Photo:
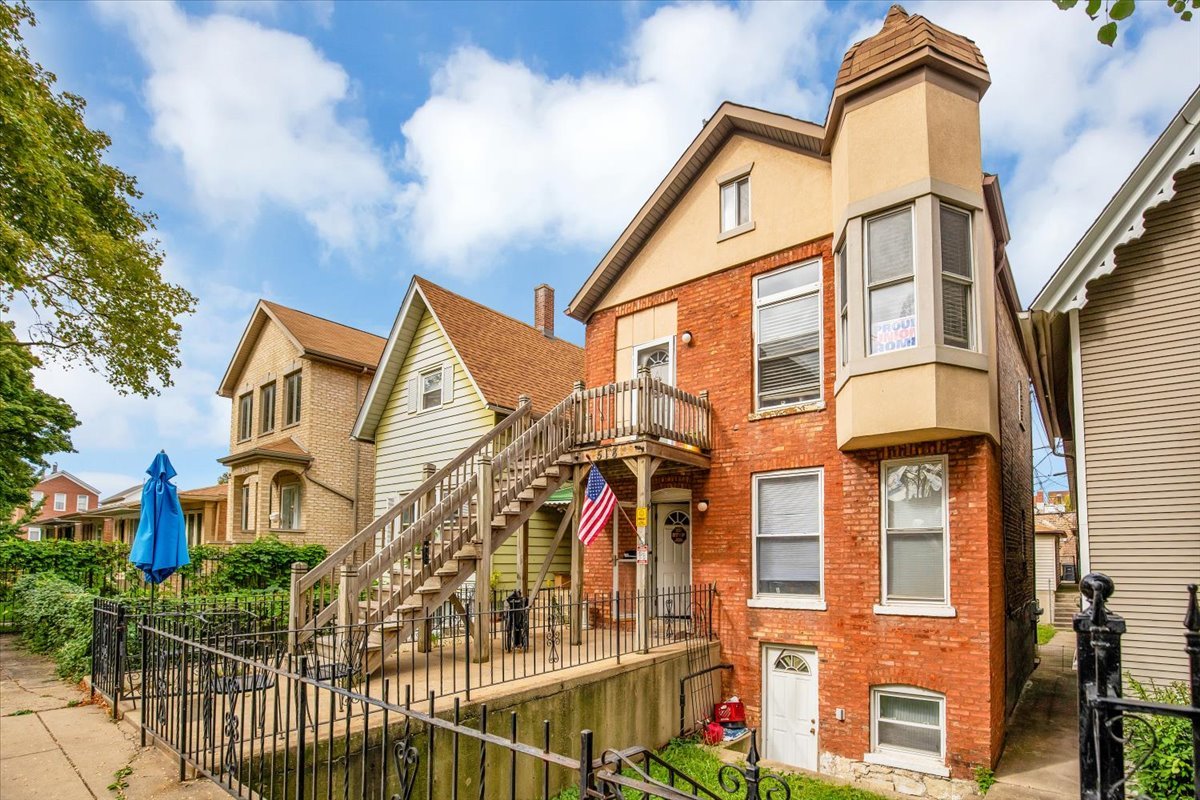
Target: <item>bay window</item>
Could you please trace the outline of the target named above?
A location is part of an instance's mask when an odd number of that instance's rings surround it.
[[[758,475],[754,478],[753,508],[755,547],[756,595],[761,596],[786,596],[819,599],[822,594],[823,477],[820,468]]]
[[[761,409],[819,399],[821,394],[821,262],[816,260],[766,273],[755,279],[755,354],[756,406]]]
[[[913,211],[911,206],[867,220],[865,246],[870,347],[869,354],[877,354],[915,347],[917,343],[917,329],[914,263]]]
[[[883,525],[883,604],[896,606],[949,605],[946,461],[944,457],[884,462],[882,507]]]
[[[849,307],[846,258],[846,246],[844,242],[835,255],[835,262],[837,273],[837,299],[839,312],[837,345],[840,364],[845,365],[848,359],[849,339]]]

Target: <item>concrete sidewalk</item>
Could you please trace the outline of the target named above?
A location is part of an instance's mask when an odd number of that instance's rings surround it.
[[[1077,678],[1072,666],[1074,651],[1074,635],[1060,630],[1050,642],[1040,648],[1041,662],[1017,707],[1004,750],[996,770],[997,784],[987,793],[988,800],[1077,800],[1080,792],[1078,764]]]
[[[138,737],[128,726],[111,722],[102,706],[88,704],[88,694],[54,677],[54,665],[49,659],[34,655],[18,645],[16,636],[0,635],[0,796],[7,800],[95,800],[99,798],[123,798],[129,800],[220,800],[228,796],[207,779],[178,783],[178,763],[158,749],[138,747]]]

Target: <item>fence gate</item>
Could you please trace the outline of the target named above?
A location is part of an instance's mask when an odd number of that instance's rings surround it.
[[[1107,610],[1106,604],[1114,589],[1114,582],[1106,574],[1092,573],[1083,579],[1080,590],[1091,606],[1074,617],[1078,672],[1081,800],[1122,800],[1128,796],[1146,798],[1141,794],[1127,795],[1127,788],[1132,790],[1139,770],[1161,745],[1148,718],[1162,716],[1181,718],[1191,722],[1192,771],[1193,789],[1196,800],[1200,800],[1200,706],[1200,609],[1197,605],[1197,585],[1188,586],[1188,605],[1183,617],[1185,645],[1189,663],[1190,705],[1177,705],[1122,697],[1121,640],[1127,625],[1122,617]],[[1137,736],[1143,742],[1128,759],[1126,748]]]

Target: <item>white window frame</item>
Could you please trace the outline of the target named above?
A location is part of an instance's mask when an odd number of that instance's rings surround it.
[[[920,346],[919,338],[921,326],[917,280],[917,239],[916,222],[917,210],[914,202],[863,219],[862,239],[863,260],[863,316],[865,320],[865,348],[867,357],[885,355],[903,350],[910,350]],[[911,347],[872,352],[872,331],[871,294],[873,290],[899,284],[904,282],[910,282],[913,286],[915,334],[918,343]],[[912,249],[910,262],[911,270],[908,277],[893,278],[873,284],[870,278],[870,225],[873,221],[908,212],[912,229],[911,234]]]
[[[825,531],[825,487],[823,466],[756,473],[752,475],[751,488],[751,516],[752,595],[746,604],[750,607],[796,609],[825,611],[827,607],[824,593],[825,583],[824,535]],[[758,590],[757,565],[758,557],[758,517],[759,513],[758,486],[760,480],[801,475],[817,475],[819,504],[818,515],[820,529],[817,535],[820,569],[820,586],[818,595],[790,595],[766,593],[760,594]]]
[[[86,494],[77,494],[76,499],[76,512],[89,511],[89,496]]]
[[[937,212],[938,216],[938,238],[937,242],[939,274],[939,304],[938,313],[942,321],[941,344],[960,350],[969,351],[978,351],[978,346],[976,302],[976,278],[977,268],[974,249],[974,223],[973,214],[967,210],[943,201],[939,200]],[[967,250],[970,260],[969,269],[971,277],[965,278],[954,273],[947,273],[942,265],[942,257],[941,214],[943,209],[964,216],[967,221]],[[967,286],[967,307],[968,321],[967,332],[968,342],[966,346],[951,343],[946,340],[945,327],[945,299],[943,287],[945,280]]]
[[[249,441],[254,435],[254,411],[253,392],[249,391],[239,395],[237,400],[238,404],[237,413],[237,442]]]
[[[905,769],[946,777],[950,774],[945,763],[947,748],[946,698],[944,694],[908,685],[880,685],[871,687],[870,708],[870,752],[864,754],[864,762]],[[923,751],[880,745],[878,740],[879,700],[882,695],[887,695],[936,701],[939,707],[940,755],[935,757]],[[916,723],[902,723],[922,727]]]
[[[728,238],[754,228],[754,221],[752,213],[753,206],[751,177],[748,170],[746,173],[734,176],[719,184],[718,199],[718,226],[721,239]],[[735,222],[733,226],[725,227],[724,214],[724,196],[726,189],[732,187],[735,195],[735,219],[740,216],[740,205],[737,201],[738,193],[737,186],[745,181],[747,187],[746,192],[747,202],[744,222]]]
[[[194,511],[185,513],[185,534],[188,546],[193,547],[199,546],[202,542],[203,528],[203,516],[202,512]]]
[[[42,541],[42,528],[39,526],[29,526],[27,534],[27,541]]]
[[[753,305],[753,339],[752,346],[754,409],[758,411],[771,411],[809,405],[824,400],[824,328],[823,301],[823,266],[821,258],[817,257],[787,265],[755,276],[753,283],[752,301]],[[816,396],[792,402],[765,406],[761,404],[759,385],[759,358],[758,351],[760,338],[759,323],[759,309],[801,297],[815,294],[817,304],[817,352],[818,390]],[[762,298],[759,294],[759,286],[762,279],[776,275],[788,270],[798,269],[813,265],[817,266],[817,279],[814,283]]]
[[[881,576],[880,601],[874,608],[876,614],[947,617],[956,617],[956,611],[951,602],[950,547],[951,542],[949,509],[950,481],[949,463],[946,455],[893,459],[881,461],[879,475],[880,571]],[[888,528],[886,488],[889,467],[929,463],[935,461],[941,463],[943,476],[942,513],[944,600],[888,600],[888,580],[887,534]]]
[[[279,510],[280,514],[279,523],[280,529],[294,531],[303,529],[303,521],[301,507],[301,484],[297,481],[283,484],[279,486]],[[295,515],[294,523],[290,526],[286,525],[283,514],[284,508],[284,493],[289,490],[294,491],[295,495],[294,509]]]
[[[240,525],[242,531],[246,531],[251,530],[251,518],[250,509],[253,497],[253,493],[251,487],[248,483],[243,483],[241,487],[241,502]]]
[[[45,495],[43,491],[37,490],[33,490],[31,493],[31,505],[36,505],[41,502],[45,500]]]
[[[845,366],[849,359],[849,314],[847,244],[844,240],[834,253],[835,289],[835,300],[838,306],[837,328],[835,340],[837,348],[839,365]]]
[[[430,411],[438,409],[445,405],[445,372],[441,364],[437,366],[425,369],[419,372],[417,376],[418,406],[418,412]],[[424,382],[427,376],[437,375],[440,382],[438,390],[439,398],[437,404],[426,405],[426,393],[424,389]]]
[[[55,492],[53,499],[53,511],[66,511],[67,507],[67,493],[63,492]]]

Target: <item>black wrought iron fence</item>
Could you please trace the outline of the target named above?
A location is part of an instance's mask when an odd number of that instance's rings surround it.
[[[459,697],[439,702],[433,692],[418,699],[409,691],[395,692],[390,678],[375,679],[368,673],[354,689],[317,676],[321,665],[308,656],[277,651],[265,659],[261,638],[246,644],[227,638],[212,642],[192,618],[144,617],[138,631],[145,654],[142,667],[145,696],[142,711],[142,740],[156,739],[177,754],[181,778],[192,768],[235,797],[257,796],[263,800],[371,799],[420,800],[467,797],[483,800],[550,799],[565,787],[577,787],[581,799],[619,800],[627,789],[639,790],[645,798],[721,800],[744,789],[748,799],[788,800],[791,791],[783,781],[759,771],[757,747],[752,745],[747,765],[722,767],[717,786],[708,786],[655,756],[651,749],[602,750],[591,731],[572,732],[555,728],[550,720],[520,718],[516,713],[490,714],[486,704],[465,710]]]
[[[1138,799],[1151,797],[1140,788],[1145,781],[1140,772],[1167,742],[1158,740],[1154,718],[1176,718],[1191,722],[1190,777],[1196,800],[1200,800],[1200,609],[1197,605],[1197,585],[1189,585],[1186,612],[1180,616],[1185,630],[1184,648],[1188,658],[1190,706],[1123,696],[1124,675],[1121,664],[1121,636],[1127,631],[1124,618],[1108,610],[1107,603],[1115,588],[1110,577],[1094,572],[1083,579],[1080,589],[1090,606],[1074,617],[1077,646],[1079,709],[1081,796],[1085,800],[1123,800],[1131,790]],[[1173,768],[1187,769],[1186,753]]]

